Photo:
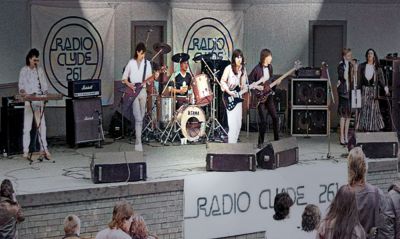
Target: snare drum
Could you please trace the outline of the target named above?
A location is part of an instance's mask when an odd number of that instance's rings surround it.
[[[162,96],[161,99],[161,105],[160,122],[163,124],[168,124],[168,122],[172,119],[173,113],[173,99],[172,97],[168,97]]]
[[[206,119],[204,111],[200,107],[193,105],[182,105],[177,112],[177,119],[180,123],[183,136],[189,141],[198,141],[200,137],[204,136],[205,134]]]
[[[196,76],[195,76],[191,83],[193,91],[195,98],[195,104],[197,105],[204,106],[210,104],[213,99],[213,94],[210,86],[210,82],[208,76],[205,74],[200,74]]]

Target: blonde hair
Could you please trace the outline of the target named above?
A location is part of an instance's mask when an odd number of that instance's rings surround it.
[[[352,186],[357,183],[365,183],[366,165],[365,159],[365,155],[360,147],[355,147],[349,152],[348,159],[348,182],[350,186]]]
[[[73,214],[70,215],[68,215],[64,220],[64,230],[65,234],[80,234],[80,229],[81,223],[80,218]]]
[[[134,213],[132,206],[126,201],[124,199],[123,201],[117,202],[115,206],[114,206],[112,219],[110,223],[108,225],[110,229],[111,229],[115,228],[120,229],[122,228],[125,221],[125,220],[129,220],[130,218]]]

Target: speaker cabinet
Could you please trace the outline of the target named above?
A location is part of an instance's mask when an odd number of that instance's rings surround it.
[[[328,132],[328,108],[314,109],[300,109],[295,108],[291,110],[291,134],[294,136],[326,136]]]
[[[276,168],[289,166],[298,163],[299,158],[299,154],[297,141],[296,137],[289,137],[276,141],[272,141],[264,148],[257,152],[257,161],[258,167],[265,169],[276,169]]]
[[[71,147],[75,147],[77,144],[95,142],[100,141],[102,138],[99,132],[99,127],[100,119],[102,112],[101,100],[98,96],[94,98],[68,99],[66,99],[66,134],[67,142]]]
[[[256,171],[256,157],[255,152],[252,144],[243,143],[229,144],[211,143],[207,144],[206,167],[206,171]]]
[[[302,107],[319,106],[317,107],[327,106],[328,100],[327,79],[292,79],[291,83],[291,87],[292,107]]]
[[[366,132],[368,133],[360,132],[356,132],[355,135],[355,145],[361,147],[367,158],[397,158],[398,152],[398,141],[397,132]]]

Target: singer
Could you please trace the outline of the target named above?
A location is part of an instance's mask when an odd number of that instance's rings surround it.
[[[26,57],[26,65],[20,70],[19,79],[19,92],[22,96],[34,94],[40,95],[47,94],[48,90],[48,86],[45,74],[42,68],[38,66],[39,62],[39,51],[36,49],[31,49]],[[45,117],[43,113],[43,108],[44,104],[43,101],[33,101],[31,102],[25,101],[24,116],[23,141],[23,157],[28,158],[30,139],[30,133],[32,126],[32,121],[35,120],[35,126],[39,125],[39,132],[40,154],[48,159],[51,157],[47,147]]]

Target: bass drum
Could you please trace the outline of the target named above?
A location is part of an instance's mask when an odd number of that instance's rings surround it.
[[[177,113],[177,119],[181,126],[181,130],[184,137],[189,141],[193,142],[199,140],[199,138],[205,136],[206,120],[205,114],[203,110],[199,107],[194,105],[185,105],[180,107]]]

